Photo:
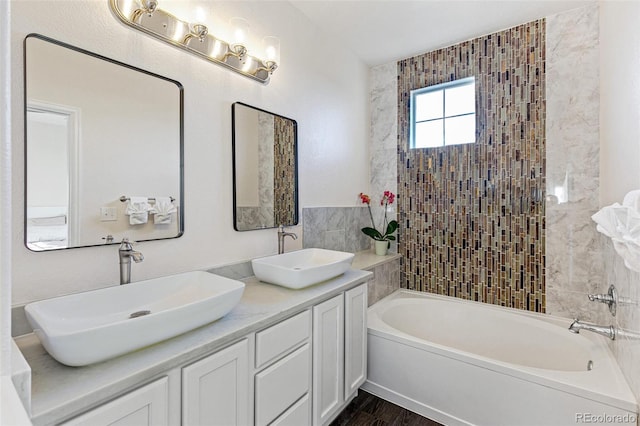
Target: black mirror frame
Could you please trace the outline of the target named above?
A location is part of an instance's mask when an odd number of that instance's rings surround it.
[[[236,106],[242,106],[253,109],[257,111],[265,113],[291,121],[294,128],[294,173],[295,177],[294,188],[295,195],[294,208],[294,223],[290,224],[281,224],[284,226],[294,226],[299,224],[299,202],[298,151],[298,128],[297,121],[287,117],[241,102],[235,102],[231,105],[232,117],[232,163],[233,185],[233,227],[235,231],[241,232],[265,229],[271,229],[279,227],[279,224],[276,224],[272,227],[261,227],[250,229],[238,229],[237,222],[237,177],[236,138],[236,133],[235,129],[236,123]]]

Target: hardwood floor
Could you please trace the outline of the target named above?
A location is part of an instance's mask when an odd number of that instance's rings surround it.
[[[360,389],[358,395],[331,424],[331,426],[443,426],[438,423],[421,416],[403,408],[379,398]]]

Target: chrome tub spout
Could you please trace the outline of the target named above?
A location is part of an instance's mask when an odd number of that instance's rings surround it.
[[[607,337],[611,339],[611,340],[615,340],[616,336],[616,330],[613,325],[607,326],[601,326],[594,324],[586,322],[582,322],[578,319],[575,319],[568,329],[570,332],[578,334],[581,330],[585,330],[593,332]]]

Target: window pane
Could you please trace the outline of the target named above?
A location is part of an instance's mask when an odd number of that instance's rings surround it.
[[[473,113],[475,112],[475,81],[474,83],[451,88],[445,90],[445,116],[450,116]]]
[[[448,145],[474,143],[476,138],[475,131],[475,114],[445,119],[445,129],[446,139],[445,144]]]
[[[436,91],[416,94],[414,98],[415,106],[415,121],[421,121],[435,119],[443,117],[443,90],[438,90]]]
[[[420,123],[416,123],[415,128],[414,143],[413,148],[421,148],[438,147],[443,146],[443,120],[436,120]]]

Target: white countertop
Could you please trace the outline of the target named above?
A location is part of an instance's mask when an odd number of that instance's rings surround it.
[[[371,250],[363,251],[356,253],[354,259],[352,263],[352,268],[366,270],[370,270],[377,266],[399,259],[403,256],[396,253],[390,253],[383,256],[374,254],[376,253]]]
[[[29,418],[19,398],[12,381],[11,377],[7,376],[0,376],[0,424],[6,426],[27,426],[31,425]]]
[[[260,282],[254,277],[243,280],[246,285],[241,301],[232,311],[220,320],[174,338],[108,361],[84,367],[68,367],[61,364],[48,355],[34,334],[28,334],[14,339],[32,369],[32,388],[31,410],[33,424],[37,426],[64,420],[89,408],[98,405],[127,390],[171,370],[196,360],[250,333],[266,327],[333,296],[367,281],[373,276],[371,272],[352,269],[341,276],[323,283],[299,290],[292,290]]]

